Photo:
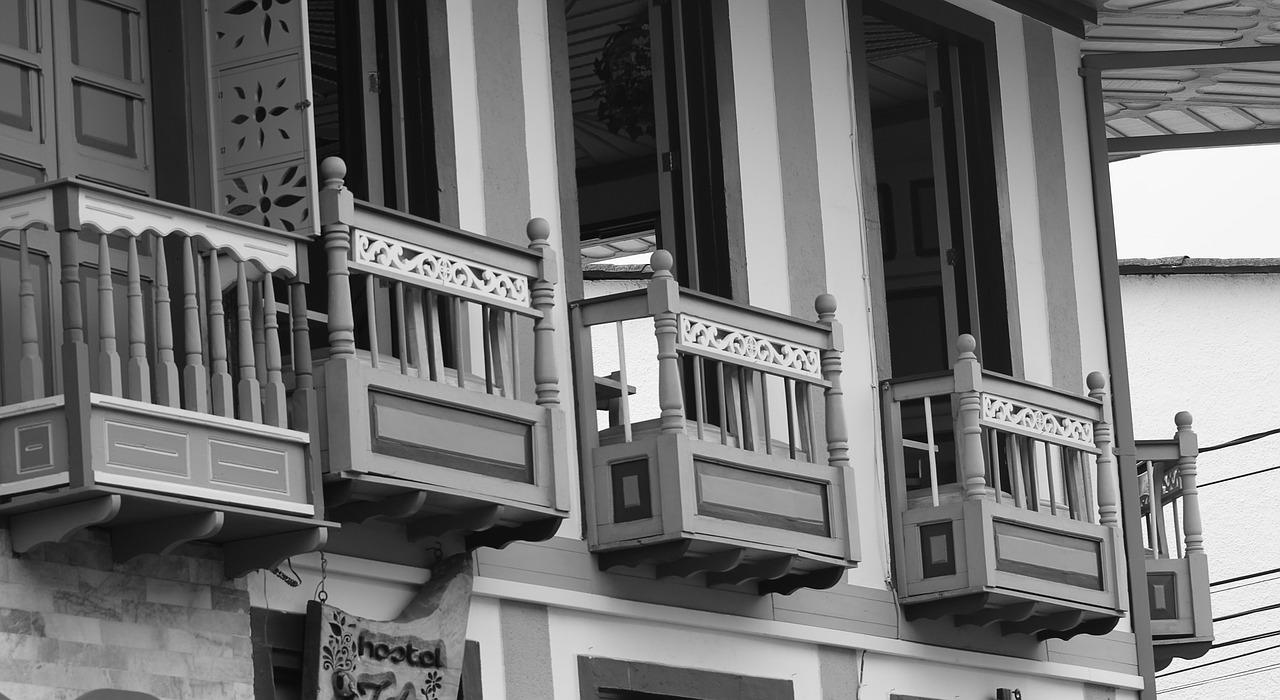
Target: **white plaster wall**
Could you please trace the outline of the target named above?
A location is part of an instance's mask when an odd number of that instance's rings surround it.
[[[479,116],[472,7],[470,0],[446,0],[449,40],[449,56],[459,207],[459,227],[465,230],[483,233],[485,229],[485,202],[479,126]]]
[[[738,145],[749,299],[753,305],[789,314],[791,308],[782,191],[777,119],[769,20],[768,0],[736,0],[728,5],[734,98],[737,123]]]
[[[1182,409],[1192,412],[1201,448],[1280,426],[1280,364],[1275,361],[1280,340],[1280,274],[1210,275],[1123,276],[1121,282],[1136,438],[1161,438],[1173,435],[1173,415]],[[1280,523],[1273,496],[1280,488],[1280,470],[1201,489],[1200,499],[1211,582],[1280,566],[1280,540],[1273,535]],[[1280,435],[1202,455],[1198,461],[1198,481],[1202,484],[1280,464]],[[1215,682],[1169,695],[1178,700],[1276,697],[1274,672]],[[1232,590],[1230,586],[1215,588],[1213,615],[1220,616],[1273,603],[1280,598],[1280,578],[1272,576]],[[1161,692],[1187,683],[1280,662],[1280,649],[1157,680]],[[1280,628],[1280,611],[1271,611],[1215,624],[1215,636],[1222,642]],[[1175,661],[1166,672],[1276,644],[1276,638],[1230,647],[1191,662]]]
[[[859,700],[887,700],[892,693],[941,700],[988,700],[995,697],[996,688],[1018,688],[1026,700],[1128,700],[1137,697],[1136,691],[1114,689],[1075,681],[1033,676],[1010,671],[965,668],[944,664],[868,653],[864,662]]]
[[[592,656],[746,675],[791,680],[797,700],[822,698],[817,649],[814,645],[780,640],[729,634],[690,627],[636,620],[622,620],[580,611],[552,609],[549,616],[549,633],[551,644],[554,697],[568,700],[581,697],[578,670],[578,656]]]

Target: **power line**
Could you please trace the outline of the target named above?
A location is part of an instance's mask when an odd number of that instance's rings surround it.
[[[1165,694],[1182,690],[1196,687],[1223,680],[1228,680],[1256,674],[1280,668],[1280,663],[1275,663],[1270,665],[1227,674],[1220,676],[1193,682],[1184,685],[1166,689],[1160,692]]]
[[[1214,623],[1234,619],[1252,614],[1276,609],[1280,607],[1280,603],[1277,603],[1240,612],[1213,618]]]
[[[1210,587],[1232,583],[1244,580],[1272,574],[1280,573],[1280,567],[1267,570],[1221,580],[1210,583]]]
[[[1273,578],[1263,579],[1265,580],[1250,581],[1233,586],[1212,591],[1212,593],[1222,593],[1235,590],[1246,587],[1259,584],[1277,581],[1277,578]]]
[[[1197,484],[1197,488],[1203,488],[1210,485],[1214,485],[1277,470],[1280,470],[1280,465],[1278,465],[1255,471],[1207,482],[1201,484]]]
[[[1272,430],[1263,430],[1262,433],[1255,433],[1251,435],[1245,435],[1238,438],[1214,445],[1211,447],[1201,448],[1201,453],[1212,452],[1216,449],[1222,449],[1232,447],[1246,443],[1252,443],[1253,440],[1260,440],[1263,438],[1270,438],[1270,436],[1280,432],[1280,427],[1272,427]]]
[[[1182,668],[1154,676],[1157,678],[1164,678],[1175,674],[1207,667],[1233,660],[1280,648],[1280,643],[1272,646],[1254,650],[1233,656],[1215,660],[1194,666]]]

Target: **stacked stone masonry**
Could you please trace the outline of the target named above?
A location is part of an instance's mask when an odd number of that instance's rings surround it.
[[[144,555],[124,564],[114,564],[107,534],[84,531],[65,544],[44,544],[19,557],[12,556],[8,529],[0,529],[0,694],[11,700],[74,700],[89,690],[105,688],[146,693],[164,700],[253,700],[253,671],[250,634],[249,597],[244,580],[225,580],[219,551],[209,546],[185,545],[169,556]]]

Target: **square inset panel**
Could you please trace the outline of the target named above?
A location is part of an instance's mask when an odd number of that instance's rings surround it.
[[[73,86],[76,139],[83,145],[131,158],[138,157],[137,121],[136,112],[138,108],[137,100],[131,96],[85,83],[78,82]]]
[[[94,0],[71,0],[69,5],[71,28],[71,48],[72,60],[76,65],[126,80],[136,80],[135,56],[139,54],[135,15],[123,8]]]
[[[1177,580],[1176,574],[1172,572],[1157,572],[1149,573],[1147,577],[1151,616],[1151,620],[1163,620],[1178,619]]]
[[[15,432],[15,439],[17,454],[17,474],[23,474],[44,470],[53,466],[52,441],[51,423],[44,423],[20,427]]]
[[[647,459],[642,458],[615,463],[610,465],[611,482],[614,523],[621,523],[647,519],[653,516],[650,479]]]
[[[951,521],[921,525],[919,529],[923,578],[930,578],[956,574],[956,567],[953,525]]]
[[[16,63],[0,60],[0,124],[30,132],[33,128],[34,122],[31,85],[34,71]]]

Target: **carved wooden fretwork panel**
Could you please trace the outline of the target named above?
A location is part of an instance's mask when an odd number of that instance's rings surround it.
[[[305,23],[301,21],[301,0],[209,0],[208,15],[212,33],[212,48],[218,62],[236,62],[246,59],[260,59],[263,55],[300,50]]]
[[[216,198],[219,213],[287,231],[308,231],[314,228],[315,173],[307,68],[302,35],[306,28],[304,0],[205,0],[211,53],[215,155],[217,167]]]
[[[311,226],[310,189],[308,175],[299,165],[288,165],[231,177],[220,183],[223,210],[230,215],[264,226],[292,231]]]
[[[986,394],[982,396],[982,421],[998,428],[1001,424],[1015,427],[1074,443],[1091,450],[1095,447],[1093,440],[1093,424],[1089,421],[1058,415],[1050,411],[1032,406],[1027,406],[1006,398]]]
[[[441,253],[366,231],[356,231],[353,255],[355,262],[382,268],[408,280],[454,288],[465,292],[469,295],[480,295],[527,307],[530,303],[528,278],[522,275]]]
[[[766,371],[782,369],[821,379],[819,350],[813,347],[796,344],[724,325],[682,313],[679,340],[682,345],[699,347],[714,354],[721,355],[738,364],[755,364]]]
[[[239,171],[251,165],[264,162],[277,162],[283,158],[297,158],[306,151],[304,115],[301,105],[304,98],[303,88],[297,66],[292,60],[285,59],[258,64],[221,73],[217,87],[220,132],[219,155],[221,168],[227,171]]]

